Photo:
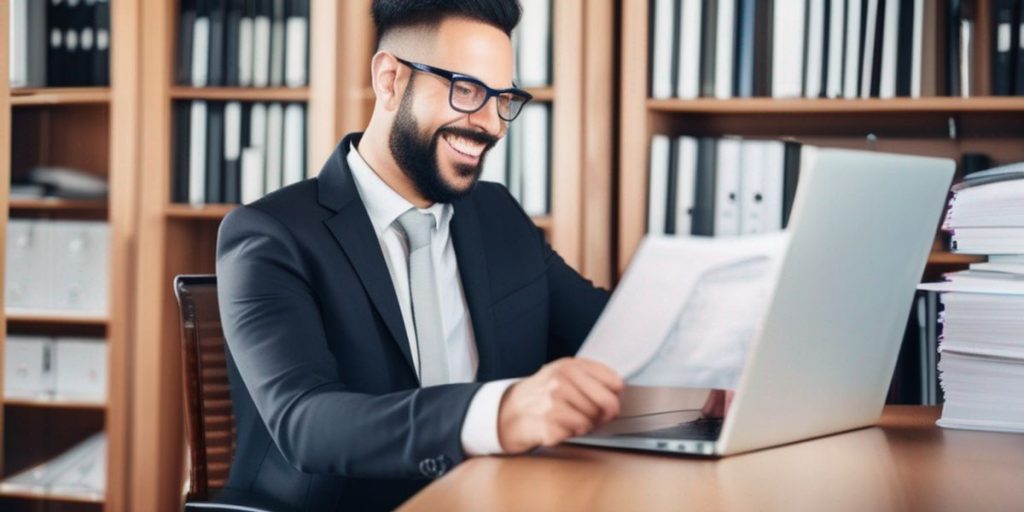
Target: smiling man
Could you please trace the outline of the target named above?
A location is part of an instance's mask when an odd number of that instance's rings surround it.
[[[372,7],[380,42],[370,64],[376,103],[366,133],[346,135],[315,178],[290,186],[229,214],[219,230],[217,265],[221,314],[230,357],[229,374],[237,425],[237,448],[224,498],[267,503],[304,510],[390,509],[470,456],[521,453],[591,431],[618,414],[622,379],[602,364],[573,357],[607,302],[608,294],[577,275],[546,243],[530,219],[502,186],[478,181],[488,150],[502,137],[530,97],[514,85],[511,34],[521,15],[516,0],[377,0]]]

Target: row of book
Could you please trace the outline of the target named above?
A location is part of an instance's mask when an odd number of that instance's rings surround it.
[[[985,262],[971,263],[969,269],[945,274],[943,282],[922,284],[919,288],[939,293],[943,308],[939,368],[939,375],[945,398],[939,425],[951,428],[1016,432],[1024,432],[1024,403],[1020,391],[1024,386],[1024,283],[1024,162],[971,174],[955,186],[943,227],[953,233],[954,248],[957,252],[987,256]]]
[[[780,231],[786,226],[795,194],[799,173],[801,147],[798,143],[734,138],[697,138],[686,136],[674,137],[659,134],[652,137],[650,151],[647,233],[710,236],[732,236]]]
[[[519,117],[509,125],[508,133],[485,154],[481,179],[503,184],[518,201],[528,215],[541,216],[550,213],[551,165],[552,136],[550,106],[542,103],[529,103],[524,108]]]
[[[177,84],[199,87],[211,86],[274,87],[300,87],[308,84],[309,0],[182,0],[178,26],[177,57],[175,75]]]
[[[267,103],[217,102],[197,100],[176,102],[173,107],[174,123],[173,148],[172,202],[196,205],[227,203],[247,204],[275,190],[306,178],[306,118],[305,105],[301,103]]]
[[[103,318],[108,312],[108,288],[110,229],[108,223],[96,221],[78,221],[18,218],[9,220],[7,228],[5,286],[5,306],[8,314],[29,315],[48,315],[59,314]]]
[[[58,495],[63,497],[72,496],[90,500],[104,500],[106,492],[107,442],[105,433],[100,432],[92,435],[51,459],[20,471],[4,479],[0,484],[0,492],[19,493],[28,493],[38,495]]]
[[[83,86],[104,86],[109,84],[109,61],[111,37],[109,0],[78,1],[74,0],[10,0],[10,87]]]
[[[651,96],[657,99],[711,97],[722,99],[737,97],[876,98],[970,95],[976,33],[973,0],[652,0],[651,35]],[[1019,47],[1019,36],[1014,24],[1020,17],[1023,0],[1001,0],[993,3],[993,94],[1008,94],[1024,92],[1024,79],[1014,79],[1024,73],[1024,52]]]
[[[54,338],[39,336],[8,335],[5,343],[4,362],[4,397],[40,400],[78,401],[103,403],[106,399],[107,365],[107,345],[105,339],[83,338]]]

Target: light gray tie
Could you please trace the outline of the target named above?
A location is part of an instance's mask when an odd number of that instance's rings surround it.
[[[409,284],[419,357],[420,381],[423,387],[449,383],[449,371],[446,345],[441,324],[441,313],[438,302],[436,271],[431,257],[430,242],[435,222],[432,215],[422,213],[413,208],[401,215],[397,221],[405,234],[409,245]]]

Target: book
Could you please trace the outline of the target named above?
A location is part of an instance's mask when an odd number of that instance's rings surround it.
[[[244,0],[228,0],[225,15],[224,42],[224,84],[228,86],[240,86],[240,54],[242,18],[244,13]]]
[[[803,92],[804,76],[805,35],[804,31],[806,14],[805,3],[801,1],[776,1],[774,5],[773,21],[772,60],[772,96],[776,98],[790,98],[801,97]]]
[[[898,47],[901,25],[901,0],[885,0],[884,5],[884,11],[882,11],[882,44],[881,53],[879,98],[893,98],[897,96]]]
[[[248,87],[253,85],[254,44],[254,34],[255,0],[243,0],[241,16],[239,20],[238,37],[239,37],[238,48],[238,59],[237,63],[238,67],[238,86]]]
[[[876,81],[876,48],[879,42],[878,37],[880,30],[882,17],[878,9],[880,0],[864,0],[866,8],[864,20],[864,30],[863,49],[861,68],[861,80],[859,88],[859,97],[864,98],[870,98],[875,92],[874,85]]]
[[[189,135],[190,142],[189,147],[189,175],[188,180],[189,186],[188,203],[198,206],[206,203],[206,186],[207,182],[206,173],[207,158],[206,154],[207,134],[207,102],[200,100],[191,102],[189,118],[190,122]]]
[[[224,203],[235,204],[241,201],[241,159],[243,124],[243,109],[241,103],[234,101],[226,103],[224,111],[224,131],[223,188],[222,199]]]
[[[825,97],[833,99],[842,97],[844,77],[844,56],[846,32],[846,0],[829,0],[829,14],[827,66],[827,77],[825,87]]]
[[[552,4],[551,0],[525,0],[520,2],[522,7],[522,17],[515,34],[516,57],[519,85],[523,87],[537,87],[550,85],[552,81],[551,76]]]
[[[209,4],[210,0],[196,0],[196,16],[192,33],[193,35],[191,65],[192,63],[191,78],[191,84],[195,87],[206,87],[209,83],[210,30]]]
[[[296,103],[290,103],[285,107],[284,120],[283,163],[283,185],[288,185],[302,181],[305,177],[305,118],[303,105]]]
[[[759,24],[757,18],[757,4],[755,0],[737,0],[736,43],[734,66],[735,70],[734,77],[734,89],[733,94],[738,97],[752,97],[758,95],[757,86],[757,69],[755,62],[757,52]]]
[[[702,30],[700,66],[700,97],[713,97],[715,93],[716,66],[717,60],[716,54],[717,50],[717,20],[718,0],[705,0],[702,12]]]
[[[734,91],[733,69],[735,64],[734,59],[736,50],[735,45],[736,29],[736,0],[718,0],[716,19],[715,60],[714,97],[721,99],[727,99],[733,97]]]
[[[271,27],[269,81],[269,85],[273,87],[281,87],[284,83],[285,41],[285,0],[272,0],[270,21]]]
[[[702,236],[713,236],[715,232],[714,222],[715,218],[715,183],[717,163],[717,140],[712,138],[701,138],[698,142],[698,152],[694,193],[694,202],[691,234]]]
[[[532,216],[545,215],[550,212],[549,201],[551,131],[550,122],[550,106],[545,104],[527,104],[521,115],[521,122],[523,126],[523,149],[529,149],[522,154],[522,207],[527,214]]]
[[[718,237],[727,236],[737,236],[740,232],[740,189],[739,191],[741,169],[743,165],[742,159],[742,145],[740,139],[730,138],[724,138],[718,140],[715,179],[714,222],[714,236]]]
[[[284,127],[283,106],[279,103],[271,103],[267,108],[265,159],[265,185],[266,193],[271,193],[281,188],[283,176],[283,131]]]
[[[1001,96],[1012,95],[1015,90],[1013,82],[1014,76],[1014,47],[1016,46],[1017,34],[1015,18],[1018,0],[993,0],[992,5],[992,70],[992,94]]]
[[[253,0],[255,4],[255,14],[253,24],[253,46],[252,85],[256,87],[267,87],[270,83],[271,37],[271,18],[272,12],[270,0]]]
[[[683,136],[676,139],[675,178],[674,221],[674,233],[680,235],[691,235],[693,228],[693,214],[695,203],[695,193],[698,151],[698,139],[691,137]]]
[[[843,92],[843,98],[852,99],[859,97],[859,91],[862,56],[861,39],[862,27],[862,12],[863,0],[847,0],[845,46]]]
[[[210,102],[208,106],[207,117],[208,123],[206,149],[206,156],[207,160],[205,174],[206,179],[205,196],[204,204],[217,204],[223,202],[223,181],[224,173],[223,169],[224,151],[224,131],[225,127],[224,114],[225,104],[218,102]]]
[[[226,37],[226,4],[227,0],[207,0],[207,13],[209,20],[209,47],[207,69],[207,86],[226,86],[226,47],[225,43]]]
[[[93,63],[93,84],[99,86],[106,86],[110,84],[110,54],[111,32],[110,5],[108,0],[96,0],[95,29],[95,47]]]
[[[47,54],[48,44],[47,21],[47,2],[28,0],[12,0],[10,7],[10,73],[9,82],[11,88],[26,87],[43,87],[47,85]]]
[[[172,106],[173,123],[172,146],[172,165],[173,173],[172,194],[171,201],[178,203],[189,203],[190,191],[189,179],[190,167],[190,120],[191,104],[187,102],[175,102]]]
[[[806,38],[806,58],[804,68],[803,96],[809,98],[818,98],[823,96],[824,90],[824,85],[822,78],[825,71],[826,46],[826,0],[808,0]]]

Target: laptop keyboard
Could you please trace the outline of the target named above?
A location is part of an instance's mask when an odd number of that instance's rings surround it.
[[[701,418],[696,420],[661,429],[639,432],[618,434],[617,437],[630,437],[691,440],[712,441],[717,440],[720,434],[723,422],[722,419]]]

